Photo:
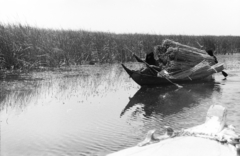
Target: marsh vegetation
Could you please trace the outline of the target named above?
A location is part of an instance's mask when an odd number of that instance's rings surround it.
[[[198,47],[198,42],[205,47],[215,50],[217,54],[227,54],[238,53],[240,50],[240,36],[194,36],[172,35],[162,35],[140,34],[120,34],[100,32],[93,32],[81,30],[77,31],[69,30],[58,30],[37,28],[26,25],[10,25],[0,24],[0,71],[19,70],[19,71],[51,67],[59,67],[66,66],[98,63],[99,64],[107,63],[126,62],[133,61],[134,59],[127,49],[127,48],[135,52],[139,57],[144,57],[145,53],[151,51],[154,45],[162,44],[162,40],[167,38],[188,45]]]

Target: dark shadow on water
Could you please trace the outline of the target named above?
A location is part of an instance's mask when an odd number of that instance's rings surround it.
[[[131,114],[136,114],[135,111],[144,115],[144,117],[148,118],[149,117],[153,115],[151,114],[160,114],[163,116],[165,116],[177,113],[187,107],[193,107],[199,104],[200,100],[208,98],[211,98],[213,92],[215,91],[220,92],[220,88],[218,84],[214,83],[200,83],[198,84],[190,84],[184,85],[184,87],[180,89],[178,89],[174,86],[167,86],[155,88],[142,88],[136,92],[134,96],[132,98],[131,97],[129,102],[123,110],[120,115],[120,117],[124,116],[125,113],[129,111],[134,113]],[[138,106],[138,104],[141,108],[140,110]]]

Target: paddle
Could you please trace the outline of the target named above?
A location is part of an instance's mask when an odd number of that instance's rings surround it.
[[[134,54],[136,53],[134,53],[129,49],[126,47],[132,54],[136,59],[137,60],[140,62],[144,63],[147,67],[147,69],[148,67],[153,74],[155,74],[153,72],[159,73],[158,72],[158,71],[151,67],[148,63],[143,60],[142,60],[136,55]],[[183,86],[177,84],[172,82],[171,80],[164,76],[163,77],[172,84],[179,88],[183,88]]]
[[[225,71],[222,71],[222,75],[226,78],[228,75]]]
[[[138,62],[143,63],[145,63],[147,67],[148,68],[149,68],[152,74],[156,74],[153,72],[157,72],[157,73],[159,72],[152,67],[146,62],[141,59],[136,55],[133,53],[132,54]]]
[[[154,72],[158,73],[158,71],[151,67],[148,63],[143,60],[142,60],[137,56],[133,53],[133,55],[138,62],[144,63],[147,67],[148,68],[149,68],[152,74],[156,74]],[[140,60],[141,60],[141,61],[140,62]]]

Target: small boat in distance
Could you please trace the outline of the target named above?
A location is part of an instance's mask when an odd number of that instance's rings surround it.
[[[184,129],[179,131],[175,131],[170,127],[165,127],[165,135],[158,135],[154,132],[157,130],[150,130],[147,134],[145,139],[136,146],[125,149],[108,155],[109,156],[194,156],[240,156],[240,136],[234,130],[233,126],[226,123],[227,112],[225,108],[219,105],[212,105],[209,109],[207,114],[205,123],[192,128]]]

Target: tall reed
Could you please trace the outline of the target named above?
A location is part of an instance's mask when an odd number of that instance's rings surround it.
[[[75,65],[97,63],[105,63],[126,62],[134,60],[131,54],[127,49],[130,49],[143,58],[146,53],[152,51],[154,45],[161,44],[163,40],[167,38],[187,45],[198,47],[202,45],[206,48],[215,50],[219,54],[224,54],[238,52],[240,51],[240,36],[194,36],[172,35],[162,35],[140,34],[120,34],[101,32],[93,32],[81,30],[77,31],[69,30],[58,30],[37,28],[26,25],[17,24],[15,25],[8,25],[0,24],[0,70],[9,69],[7,70],[16,69],[32,69],[42,67],[58,67],[68,65]]]

